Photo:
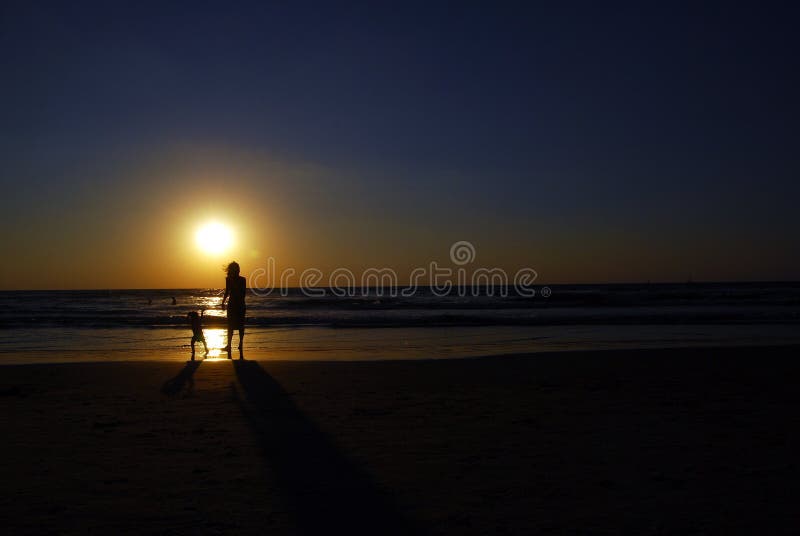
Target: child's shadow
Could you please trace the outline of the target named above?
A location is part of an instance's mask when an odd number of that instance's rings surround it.
[[[191,395],[194,385],[193,375],[202,361],[189,361],[179,373],[174,377],[166,381],[161,388],[161,392],[168,396],[174,396],[180,393],[186,385],[187,395]]]

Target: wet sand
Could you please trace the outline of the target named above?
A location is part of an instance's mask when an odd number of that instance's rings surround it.
[[[800,370],[796,347],[578,352],[437,361],[337,362],[208,361],[196,364],[144,362],[0,366],[1,440],[0,445],[0,525],[9,533],[263,534],[340,532],[367,533],[499,534],[546,533],[710,534],[795,533],[800,524],[795,505],[800,489],[797,452],[800,445]]]

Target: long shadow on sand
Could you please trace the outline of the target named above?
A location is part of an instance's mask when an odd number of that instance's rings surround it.
[[[412,528],[368,475],[345,456],[322,431],[304,416],[281,387],[258,363],[251,361],[233,362],[236,374],[250,404],[242,408],[254,429],[269,465],[273,469],[287,506],[296,520],[300,532],[308,534],[344,533],[351,534],[402,534],[419,533],[418,529]]]
[[[166,381],[161,388],[162,393],[169,396],[174,396],[181,392],[185,385],[189,385],[190,390],[194,383],[193,376],[202,361],[189,361],[181,371],[174,377]]]

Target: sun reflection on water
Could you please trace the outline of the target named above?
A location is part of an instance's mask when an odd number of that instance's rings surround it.
[[[205,359],[227,359],[227,355],[223,350],[226,344],[226,333],[224,329],[213,329],[205,328],[204,333],[209,352]]]

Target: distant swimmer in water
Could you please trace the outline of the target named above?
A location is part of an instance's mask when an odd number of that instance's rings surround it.
[[[148,298],[148,305],[152,305],[152,299],[150,298]]]
[[[175,297],[172,297],[172,305],[176,305],[177,303],[177,301]]]

